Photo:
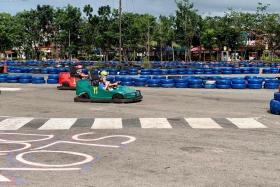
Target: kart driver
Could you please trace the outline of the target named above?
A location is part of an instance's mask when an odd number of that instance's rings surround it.
[[[111,81],[107,81],[108,72],[104,71],[103,70],[100,74],[100,86],[105,90],[110,90],[108,91],[112,90],[112,89],[117,87],[120,83],[121,82],[111,83],[109,82]]]
[[[88,78],[88,75],[87,75],[82,72],[83,66],[81,65],[78,65],[70,67],[70,73],[71,77],[75,77],[79,79],[83,79]]]

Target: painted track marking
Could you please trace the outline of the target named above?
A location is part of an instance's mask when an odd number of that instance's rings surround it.
[[[266,126],[252,118],[226,118],[239,128],[242,129],[246,129],[267,128]]]
[[[121,129],[122,127],[122,119],[120,118],[95,118],[95,120],[91,128],[94,129]]]
[[[11,180],[0,174],[0,182],[11,182]]]
[[[77,120],[77,118],[50,118],[44,125],[39,128],[39,130],[67,130],[71,128]]]
[[[35,118],[9,118],[7,119],[6,119],[0,122],[0,130],[17,130],[19,129],[28,123]]]
[[[145,129],[145,128],[166,129],[172,128],[172,127],[166,118],[140,118],[141,127]]]
[[[210,118],[185,118],[185,119],[190,126],[195,129],[221,129],[223,128],[212,119]]]

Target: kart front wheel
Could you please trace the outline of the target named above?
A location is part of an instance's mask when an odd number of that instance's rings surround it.
[[[120,94],[115,94],[115,96],[114,94],[112,98],[114,103],[122,103],[124,98],[124,96]]]

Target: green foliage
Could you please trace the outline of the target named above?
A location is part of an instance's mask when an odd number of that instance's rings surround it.
[[[166,59],[174,55],[174,59],[182,59],[182,53],[185,53],[185,59],[191,60],[191,54],[190,50],[192,46],[202,46],[208,50],[212,50],[218,48],[222,50],[224,45],[233,50],[243,48],[247,49],[247,37],[251,34],[263,36],[270,49],[275,50],[280,48],[280,15],[277,13],[266,13],[270,5],[258,4],[255,12],[248,13],[237,11],[231,9],[222,16],[208,17],[203,18],[198,13],[193,4],[190,0],[176,0],[177,8],[174,16],[159,16],[158,18],[149,14],[140,14],[128,12],[124,12],[121,19],[122,27],[122,52],[125,60],[134,60],[136,57],[136,53],[148,54],[148,50],[153,50],[157,49],[157,59],[164,59],[164,52]],[[106,60],[107,59],[118,59],[119,53],[119,11],[108,6],[102,6],[95,12],[92,6],[88,3],[81,11],[79,8],[69,5],[63,8],[57,8],[47,5],[39,5],[34,9],[20,12],[14,16],[6,13],[0,13],[0,51],[8,50],[13,48],[18,50],[18,53],[25,53],[28,58],[40,58],[44,55],[40,50],[42,47],[53,46],[53,56],[62,58],[79,57],[86,59]],[[145,66],[151,66],[147,63],[149,60],[149,56],[143,57]],[[257,49],[264,49],[264,44],[258,44]]]

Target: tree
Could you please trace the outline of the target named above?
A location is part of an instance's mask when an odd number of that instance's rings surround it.
[[[191,60],[191,48],[194,37],[198,34],[200,24],[198,23],[203,19],[197,14],[197,10],[194,7],[193,3],[192,3],[188,0],[176,0],[177,7],[176,14],[175,22],[176,24],[176,32],[177,42],[183,46],[187,46],[185,48],[185,61],[190,60]]]

